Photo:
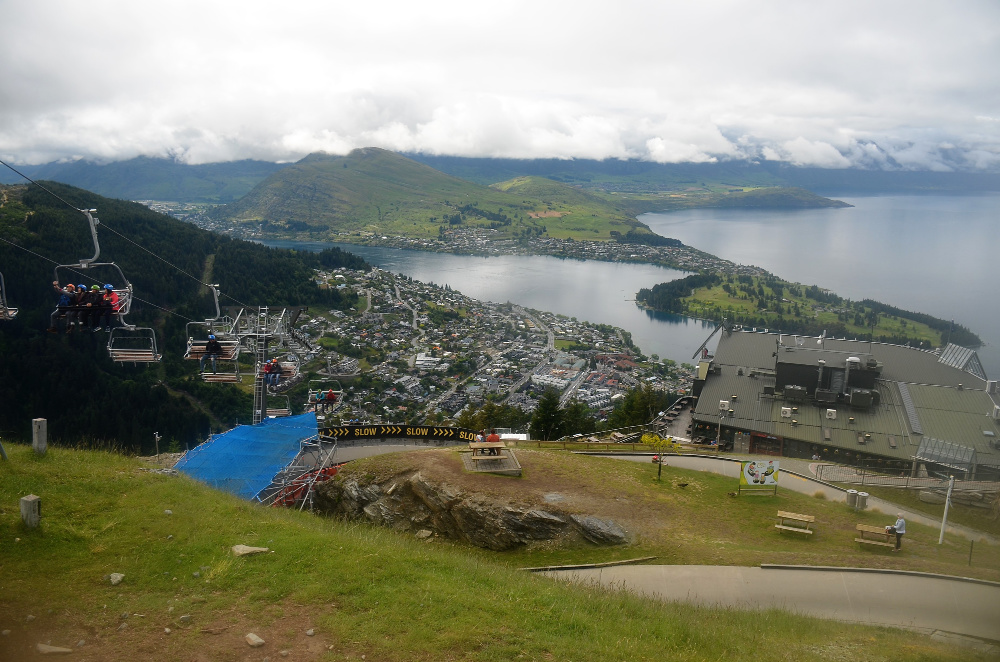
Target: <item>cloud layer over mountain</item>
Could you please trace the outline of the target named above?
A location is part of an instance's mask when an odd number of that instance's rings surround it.
[[[0,57],[4,73],[0,94],[0,158],[20,164],[61,159],[119,160],[142,154],[198,163],[238,159],[293,160],[313,151],[340,153],[363,146],[437,154],[498,157],[636,158],[662,162],[768,159],[808,166],[1000,171],[1000,3],[990,0],[950,3],[933,1],[705,2],[576,1],[481,3],[463,1],[271,2],[68,0],[35,0],[30,3],[4,2],[0,27]]]

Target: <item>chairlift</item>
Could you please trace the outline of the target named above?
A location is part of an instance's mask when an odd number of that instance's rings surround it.
[[[0,320],[5,321],[13,320],[16,316],[18,312],[18,309],[9,307],[7,300],[7,292],[2,273],[0,273]]]
[[[95,251],[91,258],[82,258],[78,263],[57,265],[54,270],[54,280],[58,283],[74,281],[69,272],[79,276],[85,275],[92,280],[114,284],[119,283],[113,290],[118,297],[118,309],[113,313],[120,325],[112,330],[107,345],[109,355],[113,361],[124,363],[150,363],[159,362],[161,355],[157,350],[155,334],[153,329],[130,324],[124,319],[130,312],[133,299],[133,288],[121,269],[113,262],[97,262],[100,255],[100,250],[97,229],[100,220],[92,215],[97,209],[79,209],[87,217]],[[95,270],[99,276],[92,275]]]
[[[284,397],[285,401],[285,408],[267,408],[266,413],[267,417],[286,417],[291,415],[290,404],[289,398],[286,394],[282,396],[274,396],[277,397]]]
[[[139,327],[132,325],[127,325],[112,329],[107,345],[110,357],[114,361],[122,363],[152,363],[160,361],[161,355],[157,350],[155,334],[151,328]]]
[[[329,415],[333,414],[342,404],[344,398],[343,389],[339,381],[327,379],[310,380],[306,406],[314,409],[318,427],[323,427]],[[331,400],[328,396],[331,390],[334,396]]]
[[[214,383],[237,383],[241,381],[241,375],[239,369],[240,342],[234,338],[224,339],[216,338],[222,348],[222,353],[216,356],[213,372],[202,371],[201,377],[205,382]],[[193,336],[188,336],[187,349],[184,355],[184,359],[201,361],[206,352],[207,339],[196,340]],[[211,363],[211,357],[206,358],[206,363]]]
[[[278,384],[269,387],[273,390],[290,386],[299,380],[295,379],[299,376],[301,360],[295,355],[288,355],[279,359],[277,364],[280,369]],[[257,379],[263,379],[265,375],[262,371],[263,365],[258,365],[256,375]]]
[[[223,350],[217,357],[211,373],[202,371],[202,380],[211,383],[236,383],[241,381],[239,366],[240,343],[238,337],[233,333],[237,323],[228,317],[223,317],[219,304],[218,285],[208,285],[213,294],[216,316],[200,322],[190,322],[186,324],[187,348],[184,355],[184,359],[201,361],[205,354],[209,335],[215,335]],[[202,327],[197,334],[203,339],[196,340],[193,327]]]

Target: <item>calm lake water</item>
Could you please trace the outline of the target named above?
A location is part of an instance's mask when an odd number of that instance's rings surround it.
[[[989,376],[1000,375],[1000,316],[993,288],[999,250],[996,225],[1000,196],[887,196],[842,199],[856,206],[846,209],[767,211],[733,210],[699,210],[643,215],[640,219],[659,233],[732,261],[760,266],[785,279],[825,287],[852,299],[871,298],[902,308],[955,320],[976,332],[987,344],[978,351]],[[480,300],[515,303],[588,321],[616,325],[632,333],[633,340],[644,352],[686,363],[715,325],[683,317],[640,310],[632,300],[639,289],[684,276],[683,272],[647,265],[580,261],[541,256],[478,257],[340,244],[270,241],[267,245],[315,250],[335,244],[384,269],[455,289]]]
[[[997,293],[997,262],[1000,257],[1000,195],[949,196],[910,196],[838,198],[856,206],[844,209],[765,211],[737,210],[699,210],[643,215],[640,219],[658,233],[735,262],[760,266],[787,280],[819,285],[851,299],[869,298],[902,308],[956,321],[976,332],[986,344],[977,350],[989,376],[1000,376],[1000,316]]]
[[[480,257],[387,248],[314,242],[266,241],[269,246],[314,250],[336,246],[356,254],[379,268],[442,286],[446,285],[476,299],[501,303],[510,302],[534,309],[550,311],[590,322],[614,325],[630,332],[634,342],[644,353],[691,363],[693,354],[714,328],[714,324],[681,316],[642,310],[634,302],[635,293],[641,288],[683,277],[686,273],[657,266],[562,259],[545,256],[514,256]]]

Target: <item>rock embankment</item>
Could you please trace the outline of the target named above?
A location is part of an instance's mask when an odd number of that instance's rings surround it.
[[[616,545],[628,542],[628,532],[616,522],[584,514],[563,512],[557,509],[517,505],[488,498],[480,494],[463,492],[453,487],[428,480],[419,471],[380,482],[354,479],[334,479],[317,486],[315,507],[321,512],[355,520],[364,520],[423,537],[432,534],[497,551],[553,540],[585,540],[597,545]]]

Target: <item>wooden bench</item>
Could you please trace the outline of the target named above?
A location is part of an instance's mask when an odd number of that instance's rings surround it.
[[[219,373],[203,372],[200,376],[205,383],[237,383],[241,382],[241,377],[239,374],[228,372]]]
[[[887,532],[884,527],[873,526],[861,524],[857,524],[856,528],[859,533],[859,537],[855,538],[855,542],[895,548],[895,533]],[[866,534],[872,538],[866,538]]]
[[[239,344],[236,340],[219,340],[223,352],[217,355],[217,360],[233,361],[238,354]],[[188,349],[184,358],[191,360],[200,360],[205,353],[208,340],[198,341],[189,338],[188,345]]]
[[[499,451],[499,455],[471,455],[471,460],[475,462],[482,461],[499,461],[505,459],[505,455],[503,451]]]
[[[502,442],[470,442],[469,447],[472,451],[472,455],[473,459],[481,458],[494,458],[501,457],[503,453],[502,452],[506,447],[505,443],[501,441]],[[488,450],[495,450],[498,455],[487,454],[483,452]]]
[[[151,349],[111,349],[109,352],[111,359],[116,362],[145,363],[157,362],[162,358]]]
[[[777,516],[779,523],[775,524],[775,528],[779,529],[779,534],[781,530],[787,530],[799,533],[812,534],[815,532],[809,528],[815,521],[815,516],[783,511],[778,511]]]

